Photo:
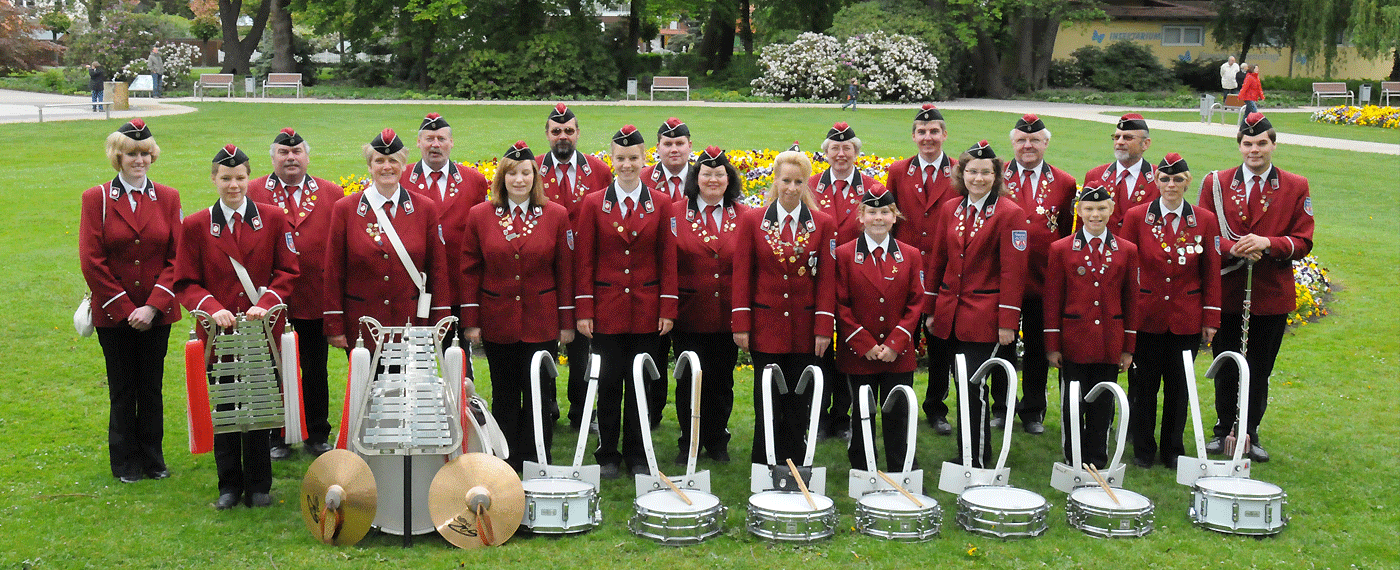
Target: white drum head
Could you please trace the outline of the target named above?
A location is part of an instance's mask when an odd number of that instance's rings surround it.
[[[926,496],[915,494],[914,496],[923,503],[923,507],[918,506],[898,492],[877,492],[863,495],[858,502],[861,506],[882,511],[896,511],[915,512],[928,509],[937,504],[935,500]]]
[[[1006,486],[979,486],[965,489],[959,497],[964,501],[981,506],[994,507],[1000,509],[1025,511],[1038,509],[1047,505],[1046,500],[1038,494],[1027,490]]]
[[[1117,488],[1113,491],[1118,500],[1117,504],[1102,487],[1081,487],[1073,491],[1069,496],[1071,501],[1101,510],[1118,511],[1118,510],[1135,511],[1151,508],[1151,501],[1145,497],[1133,491]]]
[[[767,491],[750,496],[750,504],[756,508],[777,512],[788,512],[801,513],[823,511],[832,508],[834,504],[830,498],[820,495],[812,495],[813,502],[817,505],[817,509],[812,509],[803,494],[778,491]]]
[[[522,482],[526,495],[543,496],[580,496],[594,487],[589,483],[572,479],[545,478],[526,480]]]
[[[688,505],[674,492],[668,489],[650,492],[636,498],[635,506],[639,508],[662,513],[686,513],[703,512],[718,507],[720,503],[716,496],[699,490],[692,490],[684,491],[687,498],[694,504]]]
[[[1253,496],[1257,497],[1277,495],[1282,493],[1282,489],[1276,485],[1267,482],[1250,479],[1231,477],[1206,477],[1196,480],[1196,486],[1204,490],[1218,494]]]

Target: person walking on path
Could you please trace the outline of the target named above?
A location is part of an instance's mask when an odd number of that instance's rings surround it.
[[[1259,78],[1258,73],[1259,65],[1255,64],[1249,67],[1241,86],[1239,94],[1240,98],[1243,103],[1245,108],[1243,115],[1245,118],[1258,111],[1258,102],[1265,98]]]
[[[151,52],[147,59],[148,70],[152,77],[152,98],[160,98],[162,94],[161,87],[162,77],[165,72],[165,66],[162,58],[160,54],[160,49],[158,46],[152,48]]]
[[[1237,72],[1238,74],[1242,66],[1238,65],[1234,56],[1230,56],[1226,62],[1221,65],[1220,70],[1220,78],[1222,90],[1222,100],[1226,98],[1231,94],[1238,93],[1239,83],[1236,79]]]
[[[848,107],[854,110],[856,109],[859,84],[857,78],[852,78],[847,88],[847,94],[845,103],[842,106],[842,111]]]

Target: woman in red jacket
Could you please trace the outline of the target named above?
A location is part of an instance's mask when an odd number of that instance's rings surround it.
[[[677,351],[695,351],[704,372],[701,397],[700,444],[712,459],[728,462],[728,423],[733,407],[733,371],[737,361],[737,347],[734,343],[730,320],[733,284],[733,264],[739,221],[751,208],[741,203],[742,177],[730,163],[723,150],[711,145],[702,152],[686,181],[683,197],[674,204],[672,226],[677,232],[677,248],[679,307],[675,334]],[[689,377],[676,380],[675,397],[680,430],[678,464],[687,459],[691,425],[690,381]]]
[[[170,476],[163,457],[162,389],[164,365],[171,325],[181,317],[174,295],[175,263],[181,222],[179,195],[175,189],[150,181],[148,170],[161,153],[150,130],[139,117],[125,124],[106,138],[106,155],[118,175],[110,181],[86,190],[82,196],[79,243],[80,267],[91,293],[92,316],[105,360],[109,393],[108,445],[111,474],[127,484],[144,478],[161,479]]]
[[[800,151],[785,151],[777,156],[773,165],[774,181],[764,207],[751,210],[740,221],[734,260],[732,326],[735,345],[750,351],[758,375],[769,364],[778,364],[789,384],[794,386],[806,366],[816,364],[831,343],[834,330],[835,286],[834,278],[835,224],[830,217],[818,209],[807,182],[811,171],[811,161]],[[780,464],[789,457],[801,460],[809,395],[788,394],[775,397],[775,426],[763,425],[761,382],[754,382],[755,426],[751,462],[766,465],[765,430],[773,428],[776,458]]]
[[[1258,64],[1254,64],[1246,74],[1239,93],[1240,100],[1244,102],[1245,109],[1241,116],[1243,118],[1248,116],[1258,110],[1258,102],[1265,99],[1258,73],[1259,68]]]
[[[572,342],[574,334],[572,255],[567,208],[548,199],[531,149],[521,140],[507,150],[498,164],[487,201],[473,206],[466,216],[461,257],[461,312],[465,336],[473,342],[482,342],[488,360],[492,390],[492,412],[509,441],[511,465],[519,470],[526,459],[546,464],[553,434],[553,420],[543,421],[545,457],[537,457],[532,418],[536,406],[529,383],[533,354],[543,350],[553,356],[559,342]],[[542,393],[553,393],[554,386],[551,378]]]

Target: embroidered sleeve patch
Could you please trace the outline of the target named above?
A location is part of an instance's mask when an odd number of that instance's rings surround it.
[[[1305,213],[1310,216],[1313,216],[1313,211],[1310,197],[1306,197],[1304,203],[1303,207]]]
[[[285,232],[285,238],[286,244],[289,251],[294,254],[299,255],[299,253],[296,249],[292,232]]]
[[[1019,251],[1025,251],[1028,245],[1028,232],[1025,230],[1012,230],[1011,235],[1013,247]]]

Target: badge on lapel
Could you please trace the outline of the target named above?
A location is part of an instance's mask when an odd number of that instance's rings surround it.
[[[295,255],[300,255],[296,248],[295,245],[292,232],[286,232],[284,235],[286,244],[289,251]]]
[[[1025,230],[1014,230],[1011,232],[1012,244],[1018,251],[1025,251],[1028,244],[1028,232]]]

